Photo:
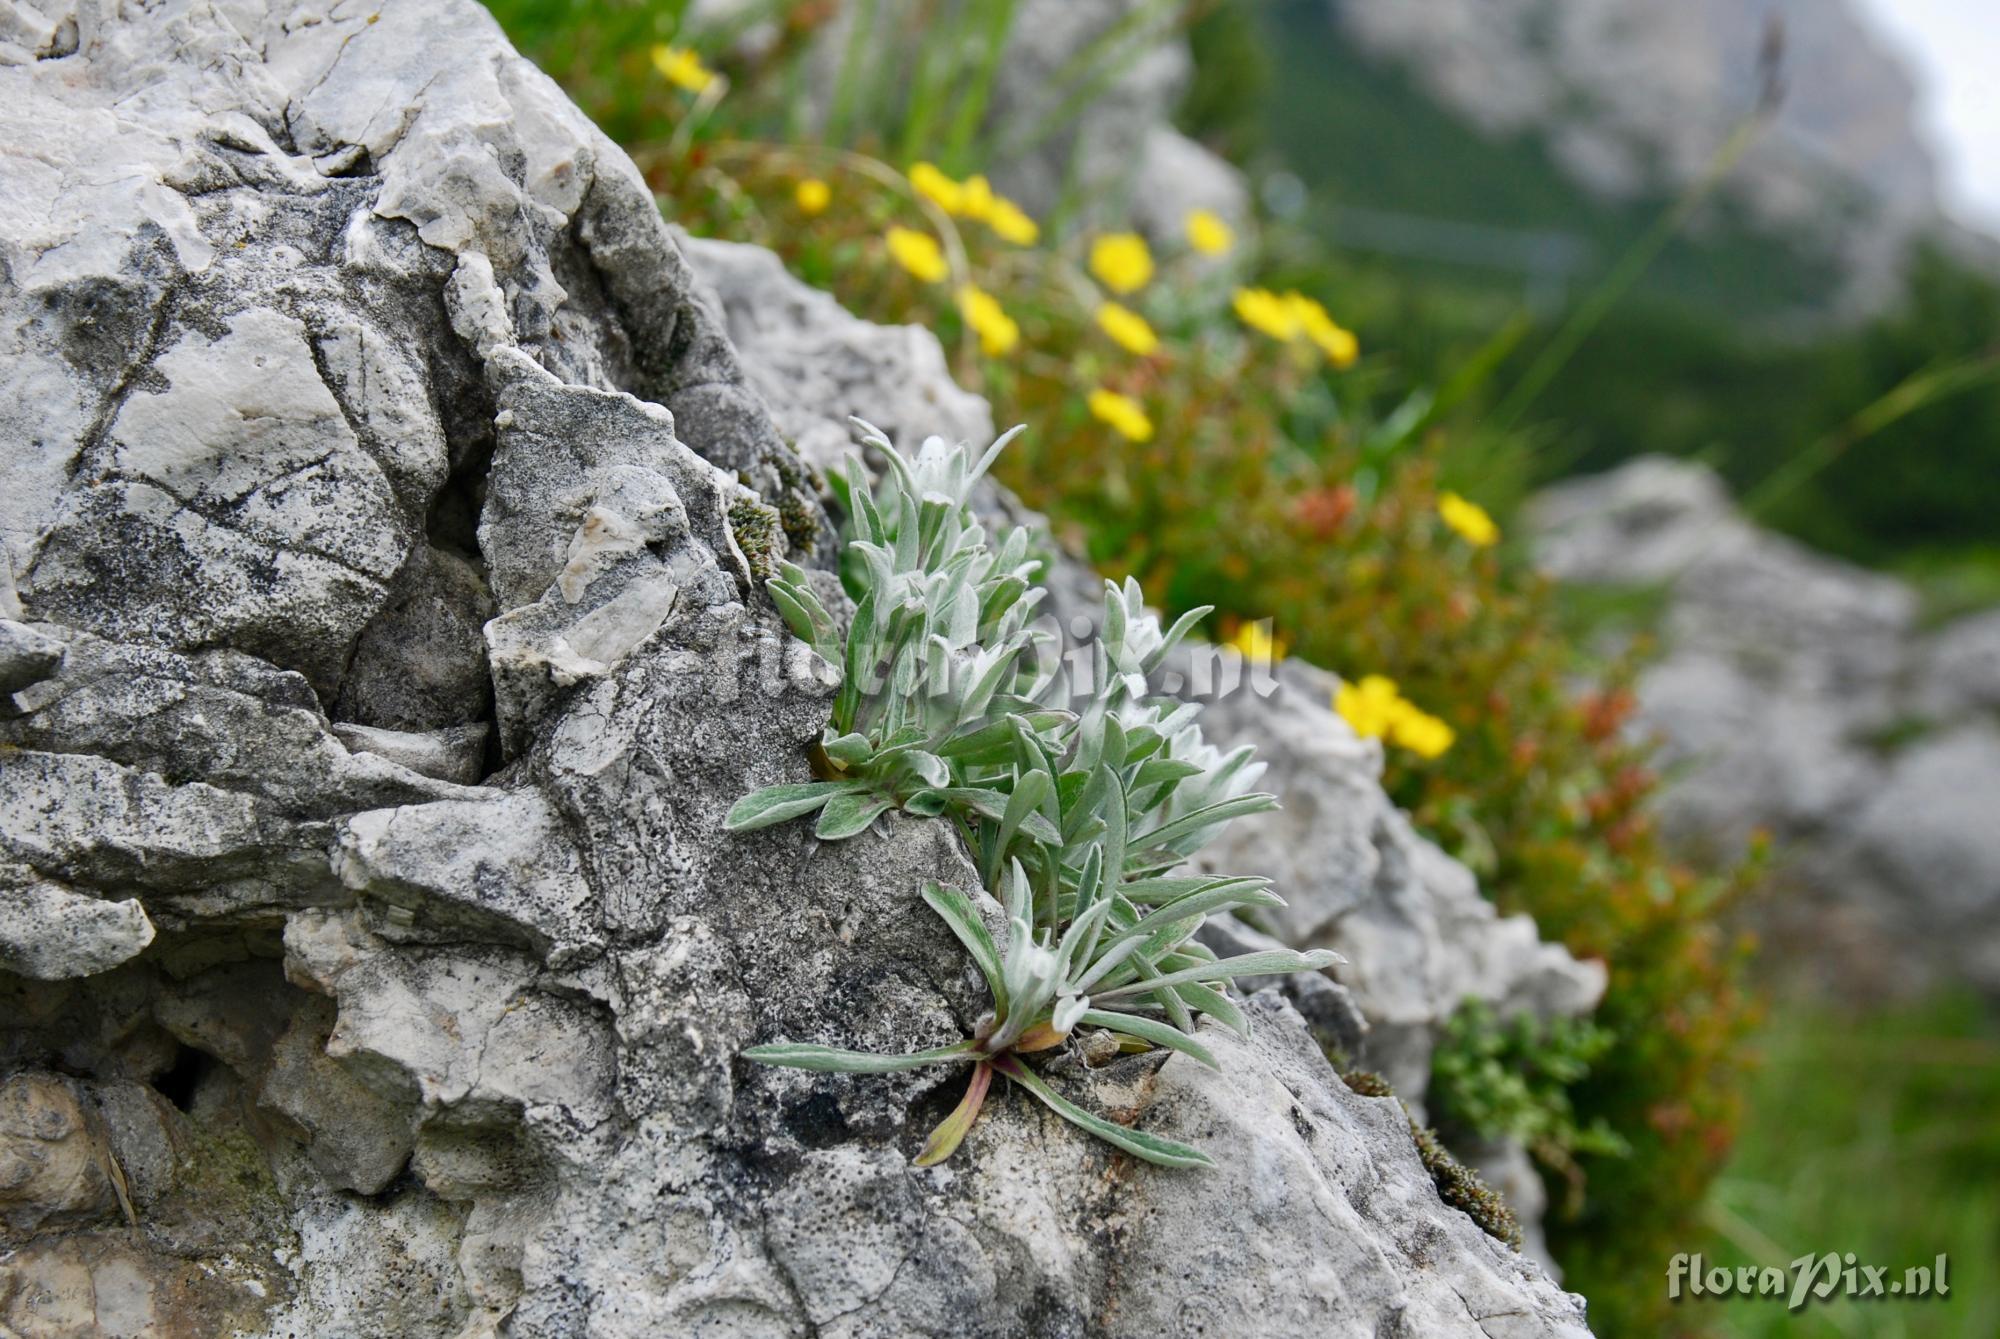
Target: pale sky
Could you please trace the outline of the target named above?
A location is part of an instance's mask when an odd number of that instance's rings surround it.
[[[1902,49],[1923,85],[1921,113],[1929,137],[1941,159],[1946,207],[1963,222],[2000,235],[2000,0],[1861,0],[1861,7]]]

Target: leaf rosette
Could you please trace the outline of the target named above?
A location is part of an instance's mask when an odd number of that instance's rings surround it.
[[[992,545],[969,506],[973,489],[1013,432],[979,456],[931,437],[912,462],[874,429],[860,424],[887,466],[876,486],[856,455],[839,483],[848,521],[842,578],[856,609],[844,634],[799,567],[786,565],[768,586],[793,632],[845,675],[814,759],[820,780],[757,790],[732,807],[725,824],[738,832],[816,814],[815,836],[828,841],[857,837],[891,809],[951,819],[963,834],[990,900],[933,882],[922,893],[981,969],[995,1004],[962,1043],[890,1056],[785,1041],[746,1049],[748,1059],[811,1070],[877,1074],[937,1064],[973,1065],[964,1101],[935,1129],[918,1162],[927,1166],[949,1157],[973,1126],[997,1072],[1085,1130],[1147,1161],[1170,1166],[1212,1165],[1199,1149],[1108,1121],[1065,1099],[1021,1058],[1065,1044],[1080,1028],[1107,1034],[1117,1051],[1171,1050],[1213,1067],[1217,1060],[1196,1034],[1203,1016],[1244,1034],[1246,1019],[1227,991],[1234,978],[1323,969],[1340,960],[1330,952],[1265,951],[1220,960],[1194,937],[1208,914],[1283,904],[1261,877],[1176,875],[1175,871],[1228,821],[1275,807],[1274,796],[1250,789],[1261,770],[1246,747],[1224,755],[1202,739],[1195,705],[1150,697],[1149,677],[1207,611],[1195,610],[1163,629],[1134,581],[1106,584],[1099,634],[1086,661],[1064,675],[1040,664],[1031,616],[1043,597],[1022,529]],[[980,910],[983,902],[1005,927],[997,940]]]

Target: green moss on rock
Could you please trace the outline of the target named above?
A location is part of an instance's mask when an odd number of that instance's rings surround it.
[[[826,492],[826,481],[794,454],[787,453],[781,457],[774,455],[767,460],[785,489],[776,504],[779,522],[793,550],[808,554],[820,539],[822,520],[820,511],[815,500]]]
[[[742,498],[729,507],[728,520],[735,541],[748,563],[753,577],[760,582],[773,575],[785,551],[785,541],[780,512],[766,504]]]
[[[1371,1071],[1353,1070],[1343,1074],[1342,1078],[1351,1091],[1364,1096],[1375,1097],[1394,1096],[1393,1090],[1385,1079],[1380,1075]]]
[[[1466,1213],[1483,1231],[1517,1251],[1522,1248],[1523,1238],[1519,1222],[1499,1194],[1488,1187],[1477,1173],[1455,1159],[1433,1131],[1411,1119],[1410,1126],[1419,1157],[1444,1202]],[[1352,1092],[1369,1097],[1395,1097],[1387,1080],[1373,1071],[1351,1070],[1340,1076]]]
[[[1487,1234],[1518,1251],[1523,1245],[1522,1231],[1515,1216],[1498,1193],[1492,1190],[1475,1171],[1458,1162],[1444,1147],[1433,1132],[1412,1120],[1411,1127],[1420,1158],[1445,1202],[1463,1211]]]

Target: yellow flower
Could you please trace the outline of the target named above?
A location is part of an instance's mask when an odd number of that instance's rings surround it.
[[[964,187],[929,162],[919,162],[911,166],[907,175],[911,186],[918,195],[929,200],[949,214],[957,215],[963,206]]]
[[[1342,682],[1336,691],[1333,704],[1336,711],[1359,735],[1368,738],[1380,738],[1387,734],[1404,704],[1395,681],[1382,675],[1372,674],[1363,677],[1358,684]]]
[[[690,49],[657,43],[651,50],[651,59],[657,71],[672,84],[689,92],[698,94],[707,90],[717,76],[704,65],[699,55]]]
[[[1187,214],[1184,225],[1187,239],[1191,247],[1201,254],[1213,256],[1222,254],[1230,250],[1234,243],[1234,232],[1221,217],[1208,209],[1196,209]]]
[[[1035,221],[1010,200],[996,195],[986,218],[987,226],[1003,240],[1016,246],[1032,246],[1039,238],[1039,228]]]
[[[1093,416],[1106,423],[1123,436],[1134,442],[1150,441],[1154,430],[1153,425],[1140,403],[1131,397],[1101,387],[1091,390],[1088,399],[1089,409]]]
[[[974,285],[968,284],[961,287],[958,294],[960,308],[969,326],[979,337],[982,351],[989,356],[998,357],[1011,352],[1019,343],[1019,326],[992,295]]]
[[[949,276],[949,265],[937,240],[928,233],[893,225],[886,233],[886,242],[891,255],[906,271],[924,282],[939,282]]]
[[[1228,644],[1242,653],[1246,660],[1259,664],[1274,664],[1283,659],[1288,651],[1286,639],[1275,637],[1263,621],[1243,623]]]
[[[1390,738],[1394,743],[1427,759],[1435,759],[1449,749],[1455,740],[1455,732],[1444,721],[1405,702],[1390,725]]]
[[[1099,327],[1117,343],[1131,353],[1143,357],[1152,355],[1159,347],[1159,339],[1145,319],[1137,313],[1115,302],[1105,302],[1098,307],[1095,318]]]
[[[1115,233],[1100,236],[1093,242],[1089,260],[1090,271],[1116,294],[1127,295],[1144,286],[1153,275],[1154,265],[1145,241],[1135,233]]]
[[[804,178],[796,184],[794,192],[795,203],[801,212],[808,216],[816,216],[827,208],[831,199],[831,191],[828,183],[818,178]]]
[[[983,175],[974,175],[966,180],[960,188],[961,196],[959,208],[956,212],[963,217],[978,221],[989,221],[998,198],[992,190],[988,181]]]
[[[1486,547],[1495,544],[1500,537],[1499,527],[1483,508],[1453,492],[1446,491],[1440,495],[1437,505],[1438,514],[1448,527],[1469,543],[1477,547]]]
[[[1335,369],[1346,370],[1358,360],[1359,352],[1358,339],[1353,332],[1334,323],[1323,334],[1309,332]]]
[[[917,194],[937,205],[951,216],[985,222],[997,231],[1001,231],[1000,212],[1009,211],[1011,216],[1005,221],[1011,230],[1018,232],[1024,223],[1030,234],[1028,241],[1034,240],[1035,226],[1013,204],[996,194],[985,176],[975,175],[960,183],[929,162],[918,162],[909,169],[908,180]]]
[[[1382,675],[1367,675],[1356,684],[1341,683],[1334,697],[1334,708],[1360,736],[1371,738],[1384,738],[1426,759],[1437,758],[1451,747],[1456,735],[1446,722],[1423,711],[1403,697],[1394,681]]]
[[[1287,342],[1297,337],[1301,332],[1297,313],[1285,299],[1263,288],[1242,288],[1235,292],[1232,304],[1237,315],[1245,324],[1275,340]]]
[[[1354,334],[1334,321],[1319,302],[1296,292],[1288,292],[1283,299],[1296,319],[1299,330],[1319,348],[1333,366],[1343,370],[1353,365],[1359,354],[1358,340]]]

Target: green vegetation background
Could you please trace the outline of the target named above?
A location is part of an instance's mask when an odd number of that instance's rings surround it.
[[[1909,301],[1858,326],[1831,328],[1819,319],[1836,278],[1830,259],[1749,229],[1722,200],[1707,207],[1696,228],[1676,239],[1532,407],[1537,445],[1522,476],[1530,482],[1605,469],[1645,452],[1697,458],[1717,468],[1766,523],[1830,552],[1905,573],[1936,594],[1943,614],[2000,599],[2000,380],[1989,374],[2000,349],[2000,283],[1932,248],[1913,256]],[[1390,330],[1416,381],[1440,382],[1521,302],[1521,276],[1442,262],[1371,256],[1339,248],[1342,206],[1575,237],[1596,260],[1574,282],[1585,286],[1630,247],[1670,203],[1662,198],[1608,206],[1568,181],[1533,139],[1490,140],[1429,102],[1401,71],[1362,59],[1327,21],[1325,0],[1272,0],[1260,5],[1221,5],[1193,29],[1200,73],[1186,110],[1192,129],[1238,159],[1296,174],[1307,190],[1306,230],[1332,240],[1349,289],[1374,294],[1383,309],[1349,315],[1361,330]],[[1775,496],[1758,494],[1792,460],[1839,437],[1855,416],[1910,376],[1968,360],[1989,373],[1978,386],[1931,404],[1839,453],[1818,473]],[[1503,386],[1565,313],[1548,311],[1495,382]]]

